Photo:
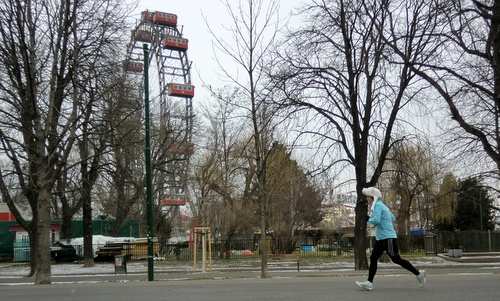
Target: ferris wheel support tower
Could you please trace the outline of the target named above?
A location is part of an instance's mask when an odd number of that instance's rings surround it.
[[[158,74],[159,122],[158,129],[157,149],[154,156],[155,170],[146,170],[148,219],[149,228],[148,235],[148,280],[153,280],[153,254],[152,238],[154,234],[153,226],[151,177],[155,178],[154,197],[157,206],[169,206],[173,201],[185,203],[189,201],[187,185],[189,162],[194,149],[192,142],[193,120],[193,112],[192,99],[194,95],[194,87],[191,82],[191,65],[187,53],[189,42],[183,35],[177,24],[177,15],[156,11],[143,11],[140,19],[131,33],[131,40],[127,47],[127,56],[124,66],[124,70],[128,76],[140,76],[144,72],[145,86],[141,88],[145,91],[145,109],[149,108],[147,75],[149,66],[155,61]],[[146,112],[146,135],[149,139],[149,112]],[[152,154],[148,146],[149,141],[146,141],[145,153],[146,159]],[[177,207],[173,212],[179,214]]]
[[[189,160],[194,150],[194,146],[192,142],[193,120],[193,109],[192,100],[195,88],[191,81],[191,63],[188,58],[187,52],[189,44],[189,40],[183,37],[182,31],[177,24],[177,16],[169,13],[145,11],[141,13],[141,19],[132,31],[131,40],[127,49],[127,59],[125,67],[127,74],[142,74],[144,66],[143,62],[144,56],[142,44],[151,45],[148,59],[149,65],[156,65],[158,82],[159,114],[159,147],[154,165],[158,167],[154,173],[157,204],[168,203],[172,200],[182,200],[189,202],[187,190],[187,180]]]

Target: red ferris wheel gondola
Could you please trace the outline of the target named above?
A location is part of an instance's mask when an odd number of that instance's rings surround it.
[[[188,39],[172,36],[168,36],[161,41],[162,45],[165,49],[178,50],[184,51],[188,49]]]
[[[177,25],[177,15],[169,13],[161,12],[158,11],[152,12],[146,10],[142,12],[142,21],[147,22],[153,23],[158,25],[175,26]]]
[[[168,86],[168,96],[185,97],[194,97],[194,86],[190,84],[169,83]]]

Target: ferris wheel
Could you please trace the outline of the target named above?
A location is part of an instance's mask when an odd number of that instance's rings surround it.
[[[148,60],[149,65],[156,65],[158,81],[157,85],[159,104],[159,127],[158,148],[155,158],[155,193],[158,206],[177,206],[184,205],[188,202],[187,187],[189,160],[194,150],[192,142],[193,120],[193,112],[192,99],[194,95],[194,87],[191,82],[191,63],[188,58],[187,50],[189,41],[183,37],[182,28],[177,25],[177,15],[163,12],[146,10],[141,13],[141,17],[136,26],[131,32],[131,39],[127,49],[127,58],[123,67],[128,76],[141,76],[144,71],[144,59],[143,44],[148,44],[150,49]]]

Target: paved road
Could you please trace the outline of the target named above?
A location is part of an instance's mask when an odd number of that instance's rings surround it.
[[[411,301],[415,300],[496,301],[500,300],[500,274],[491,272],[455,273],[428,274],[428,286],[422,289],[418,288],[414,277],[405,274],[383,275],[377,276],[374,291],[368,292],[360,291],[355,287],[354,281],[361,278],[352,276],[291,278],[282,277],[262,280],[253,278],[245,279],[169,281],[159,281],[151,283],[134,281],[124,283],[112,282],[69,284],[59,284],[48,286],[0,286],[0,293],[2,300],[17,301],[42,301],[46,300],[55,301],[69,300],[76,301],[123,301],[134,300],[147,301],[151,300],[188,301],[193,300],[220,301],[239,300],[243,301],[254,300],[285,300],[289,301],[310,300],[318,301],[327,300],[355,301],[398,300]]]
[[[52,280],[53,284],[85,283],[123,282],[142,281],[147,281],[147,273],[112,274],[108,273],[94,274],[72,275],[53,275]],[[256,271],[247,271],[243,270],[230,272],[224,271],[216,271],[207,273],[177,272],[168,272],[170,273],[159,272],[155,274],[155,279],[160,281],[165,280],[175,281],[190,280],[202,280],[213,279],[217,280],[224,279],[247,278],[259,278],[260,272]],[[364,278],[368,271],[361,272],[350,269],[339,269],[327,271],[314,270],[305,270],[298,272],[288,270],[276,271],[271,271],[271,275],[275,278],[290,277],[288,278],[307,277],[325,277],[332,276],[339,277],[355,276]],[[500,266],[470,267],[457,267],[448,268],[431,268],[427,269],[428,273],[435,275],[440,274],[468,274],[472,273],[476,274],[495,273],[500,274]],[[12,276],[0,275],[0,287],[8,285],[13,285],[32,284],[34,279],[21,276]],[[398,267],[393,268],[381,268],[378,273],[381,275],[400,275],[405,276],[408,272]]]

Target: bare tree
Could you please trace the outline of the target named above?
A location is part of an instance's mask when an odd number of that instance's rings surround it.
[[[498,179],[498,170],[500,170],[500,76],[500,6],[498,2],[489,0],[479,1],[462,0],[458,1],[444,1],[436,1],[435,9],[427,12],[415,25],[416,34],[430,43],[421,44],[423,51],[434,54],[422,60],[407,60],[398,40],[407,34],[394,28],[387,39],[390,45],[402,59],[400,63],[405,63],[420,77],[429,83],[446,103],[452,118],[462,130],[454,139],[461,145],[460,153],[469,150],[485,154],[497,168],[492,172]]]
[[[229,89],[229,92],[219,91],[212,91],[215,103],[211,109],[207,109],[208,132],[205,152],[197,170],[197,182],[200,194],[199,204],[203,223],[212,225],[224,241],[222,254],[227,256],[231,253],[228,252],[233,236],[238,233],[240,229],[244,228],[243,207],[249,200],[250,187],[248,178],[255,176],[248,173],[247,159],[242,156],[248,142],[247,134],[249,130],[247,124],[239,122],[235,108],[231,101],[240,97],[239,89]],[[216,207],[223,208],[218,210],[209,210]],[[248,185],[241,185],[242,181]]]
[[[321,213],[320,211],[323,198],[317,186],[311,179],[307,177],[305,171],[299,166],[298,162],[291,158],[292,151],[287,149],[283,144],[277,144],[268,158],[266,192],[270,199],[268,213],[269,224],[275,238],[279,239],[279,247],[288,252],[292,252],[295,248],[296,241],[295,238],[296,230],[310,226],[316,226],[321,220]]]
[[[39,284],[50,283],[50,268],[49,247],[51,191],[63,167],[63,162],[68,156],[75,139],[76,123],[76,103],[69,106],[70,114],[62,115],[68,109],[63,106],[64,95],[71,83],[70,79],[75,69],[70,57],[74,54],[67,47],[72,38],[71,29],[76,13],[76,7],[62,3],[54,7],[31,1],[9,1],[3,3],[1,9],[1,19],[2,24],[0,32],[2,40],[1,57],[4,68],[2,74],[6,80],[1,87],[4,100],[3,114],[7,115],[8,124],[4,123],[1,135],[3,150],[9,157],[20,187],[30,204],[33,216],[31,221],[24,220],[13,203],[9,191],[5,188],[4,175],[0,174],[3,197],[18,220],[30,233],[32,244],[32,271],[35,276],[35,283]],[[48,24],[41,26],[40,21],[46,18],[54,23],[54,28],[47,28]],[[17,130],[5,132],[5,125]],[[8,109],[17,111],[16,116],[11,115]]]
[[[255,166],[255,180],[252,184],[252,194],[259,205],[261,240],[260,252],[261,256],[261,278],[267,278],[267,270],[266,209],[268,198],[265,194],[266,172],[266,161],[271,148],[271,128],[272,112],[266,109],[265,101],[269,101],[269,92],[264,83],[265,69],[265,59],[270,53],[277,31],[277,17],[278,1],[248,0],[240,1],[236,4],[231,4],[227,0],[223,2],[233,23],[229,31],[232,38],[229,42],[221,38],[211,30],[217,48],[243,71],[245,75],[243,79],[238,78],[237,74],[231,72],[220,63],[222,71],[241,91],[243,98],[233,103],[244,112],[249,119],[252,128],[251,137],[253,159]]]
[[[211,126],[206,126],[206,146],[197,168],[196,177],[198,195],[196,212],[201,216],[202,223],[212,226],[217,236],[222,238],[224,243],[221,247],[221,256],[229,256],[232,238],[236,235],[244,235],[253,234],[254,227],[260,222],[253,217],[255,210],[260,210],[252,195],[252,183],[256,177],[255,169],[254,151],[248,138],[249,126],[237,117],[238,111],[231,102],[240,97],[237,91],[215,93],[216,105],[211,105],[212,111],[207,112],[207,119]],[[266,223],[274,238],[279,240],[281,250],[293,251],[295,230],[302,226],[314,225],[319,222],[319,208],[321,204],[321,199],[319,193],[299,166],[297,162],[291,159],[291,153],[283,144],[275,144],[268,156],[266,166],[266,175],[265,194],[268,198],[266,213]]]
[[[75,20],[75,29],[73,35],[75,41],[86,41],[85,46],[78,50],[78,54],[75,58],[75,64],[78,64],[77,73],[73,78],[74,83],[73,96],[81,105],[82,119],[77,142],[80,160],[79,169],[81,176],[80,194],[82,209],[85,266],[93,266],[92,215],[92,191],[99,175],[102,170],[102,158],[108,146],[109,134],[107,126],[110,120],[111,110],[115,90],[120,86],[120,78],[115,75],[121,71],[120,51],[117,45],[123,44],[122,37],[126,29],[126,19],[129,15],[131,9],[119,1],[110,0],[108,1],[90,1],[78,3],[82,5],[88,5],[89,14]],[[82,22],[82,29],[76,30],[78,22]]]
[[[77,186],[78,176],[78,171],[73,168],[65,168],[59,179],[57,181],[54,193],[54,203],[52,207],[54,214],[53,216],[59,218],[61,221],[61,231],[60,235],[61,239],[70,239],[72,234],[72,222],[73,218],[82,208],[81,200],[78,196],[78,190]]]
[[[275,76],[284,94],[281,104],[284,108],[298,111],[297,118],[307,118],[303,133],[312,136],[311,141],[316,144],[323,157],[331,161],[326,163],[327,169],[338,164],[349,164],[354,169],[357,197],[355,231],[355,269],[367,269],[366,251],[366,228],[367,202],[360,192],[364,187],[376,185],[390,149],[397,140],[392,137],[393,129],[401,124],[397,117],[399,113],[417,95],[421,88],[414,80],[415,75],[408,66],[394,64],[394,54],[383,39],[385,31],[398,21],[389,18],[388,11],[407,16],[408,22],[400,25],[410,33],[398,42],[406,46],[403,51],[405,59],[412,61],[422,55],[416,45],[419,41],[412,30],[412,26],[420,16],[422,8],[416,2],[376,0],[367,1],[345,0],[312,0],[303,11],[303,15],[308,17],[306,25],[292,32],[280,51],[280,60],[275,63]],[[374,156],[376,163],[373,169],[369,169],[368,160]]]
[[[117,79],[118,85],[111,92],[112,101],[109,105],[109,116],[107,125],[109,133],[109,151],[104,158],[106,172],[100,184],[104,187],[102,203],[104,212],[114,217],[115,221],[112,230],[112,235],[118,235],[120,229],[129,216],[142,217],[143,209],[140,204],[143,199],[143,164],[141,160],[143,151],[142,118],[141,112],[142,102],[138,92],[138,85],[132,80],[127,80],[121,74]]]
[[[61,176],[75,143],[80,135],[79,129],[82,124],[80,98],[76,97],[80,89],[76,74],[82,72],[82,66],[88,66],[88,62],[99,58],[104,45],[113,41],[109,37],[115,32],[113,27],[115,8],[120,7],[119,1],[66,0],[54,1],[30,1],[11,0],[0,3],[0,44],[1,78],[0,91],[2,99],[0,131],[0,139],[3,152],[9,160],[9,168],[7,172],[0,171],[0,188],[4,199],[20,224],[30,233],[32,257],[32,270],[37,284],[50,283],[50,273],[49,236],[51,223],[50,210],[55,184]],[[31,220],[24,219],[17,207],[7,187],[6,181],[15,184],[29,203],[32,216]]]

